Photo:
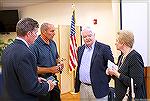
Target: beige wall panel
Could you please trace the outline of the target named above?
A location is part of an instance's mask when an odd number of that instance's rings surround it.
[[[60,36],[60,57],[66,59],[66,61],[64,61],[64,66],[65,66],[63,71],[61,75],[61,92],[62,94],[65,93],[72,91],[73,87],[74,78],[73,76],[73,72],[70,72],[69,69],[69,41],[70,35],[69,37],[70,33],[70,26],[68,25],[59,25],[58,28]],[[80,43],[80,28],[78,28],[80,27],[76,28],[76,33],[77,31],[76,38],[78,43]]]
[[[59,35],[58,28],[55,28],[55,35],[53,39],[55,41],[57,46],[58,52],[59,54],[60,43],[59,45],[60,39],[59,41],[60,36]]]
[[[69,65],[69,60],[68,56],[69,58],[69,53],[68,48],[69,50],[69,34],[70,30],[69,32],[69,26],[59,26],[58,29],[59,27],[60,39],[60,56],[61,58],[65,58],[66,60],[65,62],[64,60],[64,65],[65,67],[61,75],[61,93],[65,93],[70,91],[71,87],[71,76],[72,76],[70,72],[69,74],[68,65],[69,67],[68,63]]]
[[[54,26],[56,27],[55,30],[55,35],[53,39],[56,43],[57,47],[58,54],[60,54],[60,36],[58,31],[58,27]],[[60,81],[61,83],[61,78],[60,73],[55,74],[57,75],[57,79],[59,80],[59,86],[61,89],[61,85]]]

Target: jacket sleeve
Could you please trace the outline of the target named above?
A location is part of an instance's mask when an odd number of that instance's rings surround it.
[[[78,59],[77,60],[78,64],[76,74],[75,80],[75,84],[74,89],[75,87],[75,93],[78,93],[80,89],[80,85],[81,83],[79,79],[79,58],[80,50],[80,46],[77,50],[77,57]]]
[[[110,46],[106,46],[106,48],[103,50],[104,51],[104,60],[106,62],[106,64],[108,64],[108,60],[112,61],[112,62],[114,62],[114,58],[113,58],[113,55]],[[110,75],[108,75],[108,82],[110,82],[111,79],[111,76]],[[108,67],[106,67],[107,69]],[[107,65],[106,65],[107,66]]]
[[[18,81],[19,81],[22,88],[25,93],[36,95],[48,93],[49,86],[47,82],[40,83],[38,82],[38,78],[36,68],[37,68],[36,65],[35,58],[31,52],[27,52],[23,54],[18,61],[17,65],[18,65],[16,69],[15,70],[16,73],[18,77]]]

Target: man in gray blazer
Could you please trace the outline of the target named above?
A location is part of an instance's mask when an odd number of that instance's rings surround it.
[[[7,47],[4,51],[2,55],[2,65],[3,85],[3,96],[2,94],[3,100],[1,101],[37,101],[37,95],[44,94],[48,93],[48,92],[54,88],[54,85],[51,80],[46,80],[37,76],[37,69],[36,62],[36,58],[30,50],[29,47],[30,44],[33,44],[34,40],[37,38],[38,26],[39,26],[38,22],[34,20],[31,18],[25,18],[23,19],[22,19],[17,23],[16,28],[17,36],[14,42]]]

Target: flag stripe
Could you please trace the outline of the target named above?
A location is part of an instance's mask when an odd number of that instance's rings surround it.
[[[73,13],[71,21],[70,35],[70,58],[68,59],[70,59],[69,63],[70,71],[74,70],[77,64],[77,50],[76,52],[77,45],[76,41],[76,37],[75,33],[76,35],[75,26],[75,11],[73,11]]]

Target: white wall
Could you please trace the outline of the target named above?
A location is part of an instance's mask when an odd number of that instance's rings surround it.
[[[149,40],[148,35],[149,35],[148,30],[149,30],[148,27],[149,20],[148,15],[148,2],[144,2],[144,1],[142,2],[123,2],[122,7],[122,29],[124,29],[131,30],[134,34],[135,38],[134,49],[138,51],[142,56],[144,61],[145,66],[148,66],[149,64],[148,60],[149,56],[148,54],[149,49],[149,45],[148,40]]]
[[[76,10],[76,24],[80,26],[87,25],[93,27],[96,33],[96,38],[97,40],[105,43],[110,45],[112,49],[114,55],[116,58],[116,49],[114,43],[115,45],[115,26],[113,16],[112,7],[112,3],[110,2],[111,3],[105,2],[107,3],[77,3],[75,4]],[[21,17],[31,17],[37,20],[40,24],[44,22],[48,22],[53,23],[56,27],[59,25],[70,25],[72,12],[72,3],[46,3],[42,4],[33,6],[25,7],[21,9],[20,10]],[[93,19],[97,18],[98,23],[97,25],[93,25]]]
[[[115,0],[117,1],[113,1],[112,4],[113,18],[115,29],[115,33],[112,34],[116,35],[116,31],[117,33],[120,29],[120,2],[119,1],[121,0]],[[117,51],[116,48],[115,46],[114,48],[116,51],[115,55],[114,53],[115,63],[117,63],[118,59],[118,55],[120,55],[120,51]],[[112,40],[117,40],[115,39],[114,39]]]

